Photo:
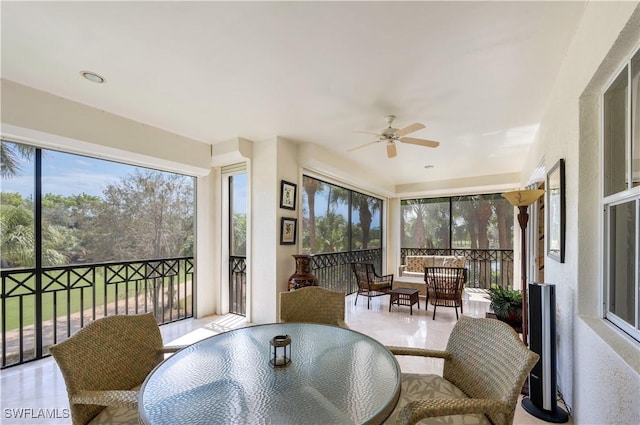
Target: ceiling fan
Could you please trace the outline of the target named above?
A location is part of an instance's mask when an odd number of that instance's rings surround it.
[[[395,143],[397,141],[405,143],[434,148],[439,146],[439,142],[429,140],[407,137],[402,137],[406,135],[419,130],[425,128],[425,125],[420,123],[415,123],[401,129],[392,128],[391,125],[397,116],[394,115],[388,115],[384,117],[388,124],[388,128],[384,129],[381,133],[375,133],[363,131],[354,131],[358,133],[370,134],[378,136],[378,140],[371,142],[349,149],[348,152],[350,152],[367,146],[373,144],[381,142],[386,142],[387,148],[387,155],[389,159],[397,156],[397,151]]]

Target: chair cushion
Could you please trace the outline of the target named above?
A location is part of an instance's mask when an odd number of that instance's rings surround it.
[[[422,256],[407,256],[406,261],[407,271],[412,272],[424,272],[426,261],[426,257]]]
[[[369,286],[372,291],[382,291],[380,290],[390,289],[389,286],[389,282],[385,282],[383,283],[371,283]]]
[[[406,256],[404,270],[403,274],[414,273],[418,273],[423,277],[425,267],[465,267],[466,261],[465,257],[461,256],[437,255],[425,255],[423,256]]]
[[[443,259],[442,267],[446,267],[461,268],[465,267],[466,258],[462,257],[450,257]]]
[[[107,407],[99,413],[96,417],[89,422],[89,425],[139,425],[139,420],[137,409],[133,409],[125,407]],[[137,391],[141,388],[141,384],[131,389]]]
[[[415,400],[441,398],[451,399],[468,398],[462,391],[441,376],[437,375],[405,374],[403,372],[401,382],[401,394],[394,410],[385,423],[391,425],[396,423],[399,411],[408,403]],[[423,425],[490,425],[489,421],[484,415],[474,414],[464,415],[446,416],[426,418],[417,423]]]

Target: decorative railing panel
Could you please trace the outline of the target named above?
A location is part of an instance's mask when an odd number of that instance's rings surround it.
[[[231,256],[229,259],[229,312],[235,314],[246,316],[246,256]]]
[[[438,249],[416,248],[401,248],[401,263],[405,264],[405,257],[408,255],[449,255],[464,256],[467,262],[467,266],[469,270],[469,280],[466,287],[487,289],[494,285],[504,288],[509,288],[513,287],[513,273],[514,269],[513,260],[513,250],[499,249]]]
[[[349,294],[357,291],[357,284],[349,263],[356,262],[369,262],[375,265],[376,271],[381,272],[382,258],[382,249],[369,249],[356,251],[346,252],[315,254],[311,256],[311,269],[313,274],[318,278],[319,286],[335,291]]]
[[[38,273],[36,269],[4,269],[0,271],[2,290],[0,304],[0,313],[2,337],[1,350],[2,368],[41,358],[48,355],[48,347],[67,338],[89,322],[99,317],[117,314],[134,314],[154,312],[158,323],[162,324],[193,317],[193,256],[176,258],[50,267],[45,267]]]

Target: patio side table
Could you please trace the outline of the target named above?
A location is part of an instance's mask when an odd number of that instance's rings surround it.
[[[390,290],[390,298],[389,311],[391,311],[391,307],[394,303],[398,306],[402,305],[410,307],[410,315],[412,315],[412,306],[417,303],[418,310],[419,308],[419,292],[417,289],[403,288],[398,288]]]

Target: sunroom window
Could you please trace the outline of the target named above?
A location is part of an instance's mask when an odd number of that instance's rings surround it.
[[[639,256],[640,236],[639,222],[640,204],[640,50],[637,50],[623,66],[621,70],[602,94],[603,127],[603,191],[602,200],[604,215],[604,255],[603,260],[604,280],[604,317],[636,339],[640,340],[640,311]]]

